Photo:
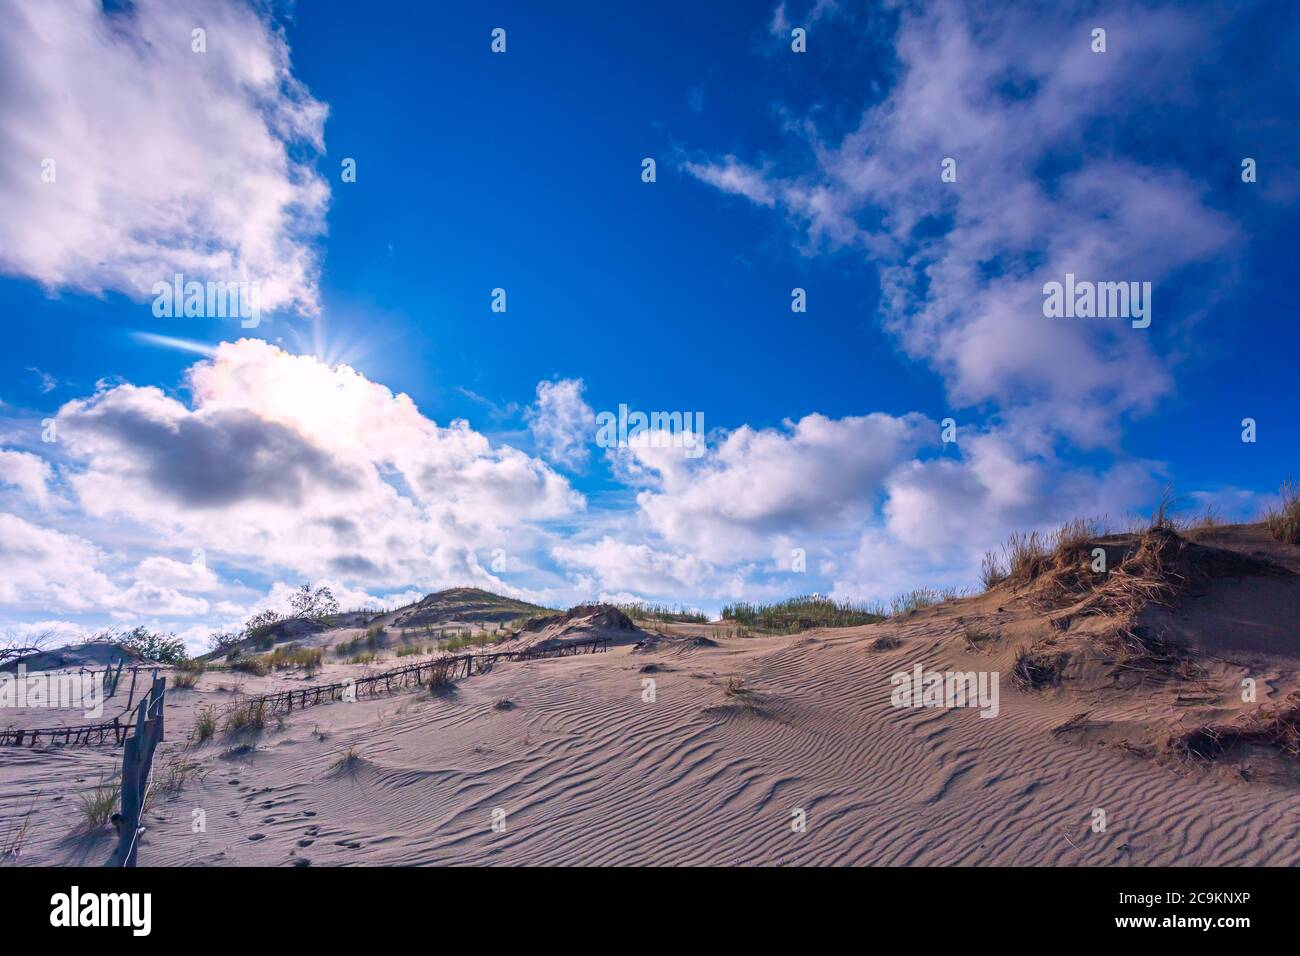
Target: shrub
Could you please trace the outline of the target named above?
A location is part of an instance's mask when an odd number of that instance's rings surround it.
[[[296,644],[292,644],[285,647],[276,649],[266,660],[269,667],[278,670],[283,670],[301,667],[310,670],[318,669],[322,664],[323,652],[318,648],[306,648]]]
[[[89,640],[113,644],[123,648],[147,660],[174,665],[187,660],[188,655],[183,642],[172,633],[165,634],[150,631],[141,625],[129,631],[119,632],[111,630],[102,632]]]
[[[268,659],[263,656],[249,656],[236,659],[230,665],[232,670],[251,674],[255,676],[264,676],[270,672],[271,668]]]
[[[176,667],[170,676],[171,689],[179,690],[189,690],[194,688],[205,669],[204,665],[200,662],[186,662]]]
[[[434,692],[451,687],[454,683],[453,677],[458,662],[448,658],[433,661],[427,681],[429,688]]]

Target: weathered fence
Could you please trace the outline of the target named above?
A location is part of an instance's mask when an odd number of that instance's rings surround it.
[[[43,728],[7,728],[0,730],[0,746],[39,746],[43,740],[48,745],[62,744],[69,745],[121,745],[127,738],[129,725],[122,722],[119,716],[105,723]]]
[[[141,817],[147,798],[154,754],[157,746],[163,739],[166,678],[155,676],[150,689],[140,703],[136,713],[135,732],[124,742],[121,785],[121,811],[111,818],[118,835],[118,844],[108,861],[107,866],[132,867],[136,865],[139,838],[145,829],[141,824]]]
[[[426,673],[442,672],[451,677],[459,676],[469,677],[476,671],[481,674],[499,660],[528,660],[607,651],[611,642],[609,638],[596,638],[589,641],[577,642],[539,650],[512,651],[439,657],[379,673],[339,682],[283,691],[246,699],[245,703],[261,707],[269,717],[349,697],[375,696],[408,686],[418,686],[426,681]]]
[[[157,679],[158,666],[133,666],[129,670],[131,680],[125,709],[110,721],[88,724],[35,728],[18,728],[8,727],[0,729],[0,747],[6,746],[75,745],[90,746],[107,744],[120,747],[125,741],[130,731],[130,721],[122,719],[132,711],[138,674],[142,671],[150,672],[150,681]],[[116,667],[110,665],[102,670],[85,668],[58,672],[93,679],[97,673],[102,675],[103,700],[112,699],[120,688],[125,663],[119,661]]]
[[[434,669],[448,669],[450,676],[470,676],[476,669],[480,673],[499,660],[528,660],[607,651],[611,642],[609,638],[596,638],[591,640],[560,645],[542,650],[511,651],[441,657],[350,680],[277,692],[248,699],[255,705],[261,702],[271,716],[343,699],[345,694],[354,693],[358,696],[371,696],[422,683]],[[44,728],[0,728],[0,746],[81,745],[123,745],[129,738],[132,722],[123,719],[130,710],[130,702],[134,697],[137,672],[143,668],[131,668],[132,680],[127,710],[109,722]],[[152,679],[155,685],[159,679],[155,669]],[[122,670],[119,666],[116,680],[120,680]]]

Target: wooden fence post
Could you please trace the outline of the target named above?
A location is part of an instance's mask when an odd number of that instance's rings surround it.
[[[118,836],[118,844],[108,864],[124,867],[135,867],[137,858],[139,837],[145,830],[140,821],[148,793],[148,787],[154,753],[164,733],[165,678],[157,677],[155,673],[151,688],[136,710],[135,733],[124,742],[121,788],[121,812],[113,817]]]

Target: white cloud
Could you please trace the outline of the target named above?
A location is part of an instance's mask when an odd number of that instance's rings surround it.
[[[652,486],[638,494],[638,503],[650,526],[672,545],[685,546],[711,562],[773,555],[789,546],[788,535],[842,528],[869,515],[878,501],[886,477],[924,445],[937,442],[938,428],[916,413],[898,417],[879,413],[835,420],[816,413],[779,429],[736,428],[703,456],[693,461],[679,450],[635,445],[630,452]]]
[[[294,308],[309,314],[317,311],[317,258],[311,243],[323,230],[329,188],[309,163],[322,151],[325,108],[292,77],[284,35],[249,4],[216,0],[138,0],[107,12],[98,0],[61,0],[55,3],[10,4],[0,39],[5,91],[0,107],[0,271],[34,279],[51,289],[116,290],[140,299],[176,272],[200,280],[258,282],[261,309]],[[191,30],[200,25],[206,30],[207,53],[191,51]],[[46,159],[54,160],[54,182],[42,181]]]
[[[155,389],[122,384],[64,404],[58,415],[59,441],[69,460],[65,478],[82,508],[94,518],[128,518],[142,527],[165,530],[176,545],[205,549],[211,562],[227,555],[267,570],[396,586],[477,583],[489,587],[501,583],[478,563],[476,549],[508,544],[513,554],[537,543],[537,522],[581,512],[586,502],[563,478],[540,461],[509,447],[496,447],[462,421],[443,428],[423,416],[408,396],[393,393],[346,366],[331,367],[310,356],[294,356],[259,340],[219,345],[213,358],[190,368],[191,408]]]
[[[39,506],[45,506],[49,500],[48,482],[52,481],[53,474],[51,466],[43,459],[31,453],[0,448],[0,483],[18,488],[21,492]]]
[[[526,417],[539,452],[549,461],[574,470],[580,470],[587,463],[589,456],[589,444],[595,432],[595,412],[582,398],[583,384],[581,378],[551,382],[539,382],[536,389],[537,401],[527,410]]]
[[[0,604],[44,610],[97,610],[112,605],[118,594],[117,588],[99,568],[106,558],[102,551],[84,538],[36,525],[12,514],[0,513]]]
[[[616,591],[626,590],[653,594],[696,593],[714,573],[712,568],[698,557],[685,553],[672,553],[654,549],[645,544],[629,543],[606,536],[595,542],[558,545],[553,549],[553,556],[565,565],[587,569],[595,573],[601,588]]]
[[[135,571],[135,575],[137,582],[163,588],[170,588],[181,591],[198,592],[211,592],[219,589],[221,585],[218,576],[201,562],[184,563],[160,556],[151,556],[140,562]]]
[[[1178,319],[1164,304],[1174,299],[1160,284],[1194,263],[1213,268],[1236,234],[1226,217],[1206,204],[1204,186],[1174,169],[1119,161],[1092,139],[1102,128],[1094,120],[1144,125],[1151,102],[1173,94],[1189,62],[1177,50],[1198,47],[1204,27],[1174,11],[1114,12],[1106,25],[1124,42],[1104,55],[1092,54],[1078,22],[1051,8],[1027,8],[993,18],[951,2],[902,9],[896,43],[900,78],[888,97],[865,112],[858,127],[836,143],[822,142],[811,123],[789,125],[808,134],[812,171],[790,176],[728,156],[684,167],[703,182],[784,212],[806,232],[810,246],[860,247],[881,266],[884,320],[910,357],[927,362],[943,375],[952,400],[962,407],[997,402],[1010,422],[1053,430],[1087,447],[1113,443],[1121,416],[1146,412],[1172,387],[1168,368],[1151,347],[1155,330],[1135,330],[1122,321],[1046,319],[1042,314],[1042,285],[1071,272],[1084,279],[1149,281],[1155,284],[1154,323],[1166,330]],[[1043,181],[1040,171],[1060,155],[1078,155],[1082,161]],[[957,182],[940,182],[940,161],[948,156],[957,160]]]

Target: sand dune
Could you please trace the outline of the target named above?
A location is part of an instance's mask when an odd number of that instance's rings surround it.
[[[1039,605],[1011,591],[998,590],[868,626],[765,637],[731,637],[718,625],[665,625],[658,640],[591,655],[506,663],[435,693],[425,689],[298,711],[252,740],[218,738],[186,751],[203,772],[176,794],[155,793],[140,862],[161,865],[515,864],[958,865],[1294,865],[1300,861],[1300,786],[1283,774],[1249,776],[1241,767],[1276,757],[1262,752],[1204,764],[1177,760],[1164,748],[1178,729],[1237,712],[1242,662],[1206,657],[1193,704],[1187,682],[1129,685],[1107,677],[1106,661],[1072,661],[1060,686],[1024,691],[1008,680],[1018,647],[1056,635]],[[110,847],[107,836],[77,836],[76,794],[118,766],[116,750],[0,751],[0,804],[8,821],[34,807],[22,863],[100,863]],[[891,674],[926,669],[1002,673],[997,717],[984,719],[975,708],[902,708],[891,705]],[[201,707],[229,702],[233,675],[208,672],[195,690],[168,694],[168,740],[158,765],[175,758]],[[1281,701],[1295,685],[1294,659],[1287,652],[1258,670],[1261,703]],[[279,674],[241,680],[244,694],[295,685],[302,677]],[[360,670],[332,662],[314,681]],[[997,636],[972,644],[965,635],[973,624]],[[194,811],[204,812],[206,830],[193,833]],[[1098,809],[1105,813],[1105,832],[1094,829]],[[791,825],[804,813],[804,833]]]

